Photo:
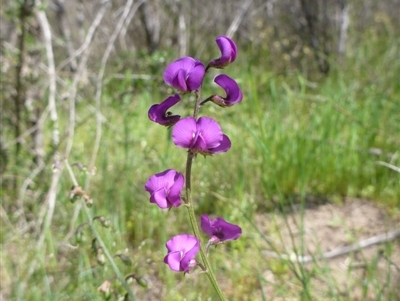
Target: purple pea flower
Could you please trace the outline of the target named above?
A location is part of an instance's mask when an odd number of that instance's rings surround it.
[[[203,79],[205,72],[205,68],[203,63],[190,57],[184,57],[179,59],[168,65],[163,75],[165,83],[169,85],[184,93],[192,91],[197,90],[201,87]]]
[[[235,61],[237,54],[237,47],[235,43],[229,38],[225,36],[220,36],[216,38],[216,42],[221,52],[221,57],[217,59],[214,59],[210,61],[207,67],[207,69],[210,67],[219,68],[223,68],[231,63]]]
[[[183,187],[184,183],[184,175],[172,169],[168,169],[164,171],[153,175],[148,179],[145,185],[145,190],[150,193],[150,202],[157,204],[160,208],[165,209],[173,207],[171,206],[177,207],[181,205],[181,191]]]
[[[171,115],[173,114],[167,110],[180,101],[181,97],[177,94],[174,95],[169,97],[159,104],[155,104],[151,106],[148,112],[148,116],[150,120],[156,123],[166,126],[171,126],[175,124],[180,119],[180,115]]]
[[[194,153],[200,153],[204,155],[210,155],[221,152],[225,152],[229,150],[231,146],[231,140],[223,133],[221,128],[215,120],[207,117],[200,117],[197,121],[192,117],[186,117],[177,122],[173,128],[172,133],[172,137],[174,144],[178,146],[178,147],[187,148]]]
[[[210,99],[216,104],[222,107],[232,106],[237,103],[241,102],[243,95],[238,85],[235,80],[224,74],[219,74],[221,75],[216,76],[214,80],[214,82],[220,86],[224,89],[226,93],[226,97],[222,97],[218,95],[213,95]]]
[[[200,248],[200,242],[195,236],[187,234],[182,234],[175,236],[166,243],[166,247],[168,252],[164,259],[164,263],[168,264],[171,270],[178,272],[184,271],[185,273],[189,273],[190,269],[196,266],[197,262],[194,258],[198,252]]]
[[[210,220],[209,216],[205,214],[201,214],[201,227],[204,232],[211,237],[206,248],[208,251],[208,247],[213,244],[217,244],[226,241],[232,240],[236,240],[242,233],[242,229],[238,226],[227,222],[222,218],[218,217],[214,220]]]

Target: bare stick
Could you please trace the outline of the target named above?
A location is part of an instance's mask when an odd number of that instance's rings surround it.
[[[134,0],[129,0],[126,4],[122,14],[110,39],[107,46],[102,58],[96,86],[95,102],[96,110],[96,135],[93,149],[92,154],[89,165],[89,169],[92,170],[95,164],[95,162],[100,145],[100,143],[102,132],[102,125],[104,118],[101,112],[101,104],[102,88],[103,80],[105,69],[107,62],[115,41],[119,34],[132,8]],[[80,203],[75,207],[74,213],[71,219],[70,228],[68,233],[64,240],[67,241],[74,232],[74,226],[77,219],[82,206]],[[90,179],[89,181],[89,177],[85,185],[85,190],[89,190]]]
[[[311,262],[316,260],[329,259],[335,258],[349,253],[373,246],[373,245],[385,243],[400,238],[400,230],[394,230],[389,232],[368,238],[369,239],[362,240],[350,245],[336,248],[328,252],[326,252],[320,255],[313,255],[299,256],[295,254],[291,255],[284,254],[280,254],[275,252],[267,251],[263,251],[263,254],[268,257],[277,258],[303,264]]]
[[[376,161],[377,164],[387,167],[399,173],[400,173],[400,168],[391,164],[381,161]]]
[[[49,91],[48,105],[50,116],[52,123],[52,141],[54,149],[57,149],[59,144],[59,132],[58,117],[55,98],[56,94],[56,76],[53,51],[52,46],[52,35],[49,23],[45,13],[43,10],[37,10],[37,18],[42,29],[48,64],[47,73],[48,73]],[[55,208],[56,190],[60,176],[54,173],[52,179],[52,183],[49,191],[47,195],[47,202],[48,208],[46,217],[46,221],[42,230],[42,232],[38,241],[38,249],[42,246],[44,239],[46,230],[50,226]],[[36,176],[45,166],[38,166],[37,170],[32,173],[31,176]],[[20,192],[24,192],[25,186],[29,184],[30,177],[25,182]],[[55,160],[58,160],[58,154],[56,151]],[[37,0],[37,5],[41,5],[41,1]]]
[[[236,32],[240,24],[243,19],[245,13],[248,9],[253,0],[246,0],[248,1],[244,2],[242,6],[235,17],[235,18],[231,24],[226,34],[228,37],[232,38],[233,36]]]
[[[53,2],[56,8],[57,23],[59,28],[60,33],[63,38],[65,44],[64,44],[68,55],[71,59],[73,52],[73,48],[71,40],[71,32],[67,23],[65,16],[65,0],[54,0]],[[70,70],[74,72],[77,68],[77,60],[74,58],[69,60],[69,62]]]
[[[104,74],[107,62],[110,54],[114,46],[114,43],[120,32],[132,8],[134,0],[128,0],[126,4],[122,15],[119,20],[113,33],[109,41],[106,49],[102,57],[100,69],[98,75],[96,87],[95,101],[96,109],[96,121],[97,121],[95,142],[89,166],[91,170],[94,165],[100,145],[100,141],[102,132],[102,117],[100,109],[101,105],[102,87]]]
[[[66,149],[66,157],[67,159],[72,148],[73,142],[73,133],[75,125],[75,100],[77,93],[77,86],[86,64],[89,54],[88,49],[93,39],[95,33],[100,23],[103,18],[107,8],[109,1],[105,1],[99,10],[96,16],[89,29],[84,42],[80,48],[83,49],[82,53],[83,53],[76,73],[74,79],[69,95],[70,111],[69,125],[68,134],[68,141]],[[70,223],[70,229],[65,239],[67,240],[74,231],[75,226],[75,222],[78,216],[81,209],[81,203],[75,208],[73,216]]]
[[[52,46],[52,36],[50,26],[48,20],[44,11],[40,9],[37,13],[37,17],[41,27],[43,34],[46,51],[48,66],[47,70],[49,83],[49,95],[48,102],[49,104],[50,118],[52,122],[52,139],[53,147],[56,148],[58,147],[60,139],[59,138],[59,131],[58,116],[56,106],[56,73],[54,60],[54,56]],[[39,6],[41,1],[37,1]]]
[[[109,1],[104,1],[97,14],[92,24],[89,29],[86,37],[84,42],[85,50],[82,55],[77,71],[74,77],[73,83],[69,95],[69,102],[70,106],[69,110],[70,114],[69,116],[68,133],[68,137],[67,144],[65,152],[65,156],[67,159],[72,149],[74,136],[75,118],[75,102],[77,91],[77,87],[80,80],[87,61],[89,56],[89,52],[87,50],[100,23],[103,18],[109,3]]]
[[[146,0],[141,0],[135,3],[137,4],[134,5],[125,21],[123,26],[120,32],[119,37],[121,41],[124,41],[128,28],[128,27],[132,20],[138,9]],[[126,51],[127,47],[124,42],[121,42],[125,45],[123,46]]]

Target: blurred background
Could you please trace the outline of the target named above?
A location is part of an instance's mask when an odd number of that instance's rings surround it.
[[[220,246],[210,255],[222,287],[230,300],[399,300],[399,243],[393,240],[371,253],[356,259],[364,265],[355,278],[355,268],[343,269],[340,282],[334,275],[330,261],[310,266],[294,264],[283,258],[269,258],[265,252],[309,254],[306,239],[288,239],[325,226],[343,234],[334,244],[317,244],[312,250],[314,255],[375,235],[399,228],[400,200],[400,0],[299,0],[191,1],[169,0],[86,1],[72,0],[3,0],[0,4],[1,59],[1,138],[0,142],[1,202],[1,300],[103,300],[97,288],[114,274],[108,264],[100,265],[93,250],[93,233],[85,225],[84,202],[93,202],[90,214],[110,219],[111,227],[98,229],[111,253],[118,254],[115,260],[125,274],[133,273],[142,280],[131,284],[139,300],[217,300],[204,275],[194,273],[184,277],[169,270],[162,261],[166,253],[165,242],[177,233],[190,233],[186,210],[179,208],[164,212],[149,202],[143,185],[152,174],[171,168],[184,172],[186,153],[172,144],[170,131],[149,121],[146,113],[152,104],[161,102],[174,91],[163,82],[162,74],[169,63],[183,56],[192,56],[206,63],[221,55],[214,39],[221,34],[231,37],[238,46],[238,59],[223,70],[210,70],[203,85],[202,98],[224,92],[211,80],[222,71],[238,82],[244,94],[242,103],[226,110],[212,105],[203,106],[201,114],[216,119],[233,142],[229,153],[195,159],[193,170],[193,195],[197,212],[222,217],[243,227],[243,236],[237,241]],[[193,99],[187,95],[173,110],[174,114],[189,115],[193,112]],[[317,216],[327,223],[307,226],[304,216],[319,209],[329,211],[328,216]],[[82,201],[70,202],[74,180],[85,190]],[[111,300],[118,300],[124,289],[113,279]],[[345,215],[363,207],[357,215]],[[129,265],[117,258],[129,257]],[[326,232],[321,239],[329,241]],[[345,224],[352,217],[355,223]]]

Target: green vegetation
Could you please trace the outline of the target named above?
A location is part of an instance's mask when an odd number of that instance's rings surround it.
[[[263,230],[255,217],[267,213],[280,215],[288,205],[300,204],[303,209],[311,197],[318,203],[342,203],[345,198],[357,198],[369,200],[386,208],[394,215],[399,215],[400,197],[400,174],[376,162],[381,161],[400,167],[400,80],[399,39],[379,35],[372,29],[361,39],[365,42],[353,48],[340,65],[333,65],[330,75],[321,78],[296,72],[277,73],[262,59],[246,57],[246,50],[241,50],[238,62],[229,67],[229,74],[239,82],[244,94],[244,100],[240,105],[222,110],[208,104],[201,113],[217,119],[226,134],[231,138],[233,147],[228,153],[205,158],[198,156],[193,165],[193,196],[197,206],[197,213],[211,213],[243,226],[243,236],[237,241],[218,246],[211,254],[215,269],[229,300],[270,300],[271,286],[276,297],[310,300],[349,300],[338,292],[328,264],[322,261],[311,269],[279,259],[266,258],[262,252],[269,245],[267,236],[279,241],[281,228]],[[198,272],[185,276],[171,272],[162,261],[165,254],[165,242],[174,234],[190,231],[186,210],[179,208],[166,212],[148,203],[148,196],[143,187],[149,176],[169,167],[184,171],[186,152],[174,146],[170,138],[170,129],[161,130],[147,119],[147,111],[151,104],[162,101],[166,97],[165,88],[159,80],[134,82],[127,73],[125,80],[106,76],[101,112],[104,118],[100,149],[96,162],[97,172],[93,177],[73,166],[78,181],[83,187],[90,176],[89,194],[93,199],[92,215],[108,217],[112,228],[97,227],[112,254],[121,253],[131,257],[132,265],[128,267],[116,258],[122,272],[127,274],[133,272],[146,279],[151,290],[132,284],[138,300],[216,300],[205,276]],[[1,265],[2,290],[8,291],[11,300],[102,300],[96,288],[113,274],[110,266],[100,267],[91,251],[92,236],[88,227],[83,228],[83,241],[77,249],[74,235],[66,240],[72,218],[80,202],[71,203],[67,195],[73,183],[65,169],[59,187],[54,219],[50,228],[46,229],[43,247],[37,250],[35,238],[40,225],[26,231],[14,226],[19,213],[10,214],[1,227],[2,257],[6,258]],[[96,131],[96,118],[88,105],[93,99],[81,99],[77,105],[77,126],[69,164],[77,162],[87,165],[91,155]],[[395,281],[390,273],[383,275],[384,283],[373,277],[378,258],[374,258],[366,267],[369,275],[359,286],[367,299],[368,287],[375,292],[383,291],[387,282],[389,288],[373,300],[389,300],[395,296],[389,287]],[[27,221],[30,221],[29,212],[38,217],[44,201],[33,203],[25,196]],[[50,184],[50,171],[34,184],[46,191]],[[11,189],[4,186],[2,203],[12,202]],[[321,279],[327,286],[321,291],[311,285],[311,279]],[[189,114],[192,106],[180,104],[174,113]],[[81,212],[72,229],[87,221],[85,213]],[[383,246],[385,254],[392,254],[395,242]],[[60,107],[61,124],[65,124],[68,113]],[[31,171],[20,169],[17,174],[23,180]],[[303,243],[296,246],[299,253],[308,252]],[[264,271],[272,272],[275,281],[268,280]],[[113,288],[122,292],[122,287],[113,279]],[[163,67],[155,75],[161,78]],[[213,91],[203,91],[204,98]]]

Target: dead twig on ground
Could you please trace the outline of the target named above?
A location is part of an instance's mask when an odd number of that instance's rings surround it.
[[[280,254],[276,252],[268,251],[261,252],[267,257],[273,258],[277,258],[288,261],[303,264],[311,262],[318,260],[328,259],[332,259],[343,255],[379,244],[385,243],[400,238],[400,230],[394,230],[386,233],[371,237],[367,239],[359,241],[353,244],[346,246],[336,248],[332,250],[319,255],[310,255],[302,256],[294,254],[289,255],[285,254]]]

